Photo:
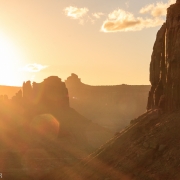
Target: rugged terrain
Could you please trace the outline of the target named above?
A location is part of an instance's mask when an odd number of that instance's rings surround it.
[[[180,0],[177,0],[177,2],[169,7],[167,13],[167,19],[159,31],[154,45],[150,67],[150,81],[152,85],[149,95],[147,107],[148,111],[137,118],[132,120],[130,125],[122,131],[116,134],[116,136],[88,157],[84,159],[76,166],[61,172],[55,171],[48,175],[54,175],[54,179],[62,179],[66,180],[71,179],[84,180],[86,179],[101,180],[179,180],[180,178],[180,137],[179,133],[180,125],[180,98],[179,88],[180,86],[180,70],[179,72],[180,56]],[[47,176],[48,179],[51,176]]]
[[[107,143],[105,144],[98,150],[85,159],[75,167],[67,170],[63,172],[53,171],[54,179],[62,179],[66,180],[70,179],[85,180],[85,179],[102,180],[106,179],[109,180],[164,180],[180,180],[180,155],[179,151],[180,147],[180,137],[179,133],[180,123],[180,111],[168,114],[159,115],[159,111],[155,110],[146,113],[134,120],[131,125],[122,131],[113,138]]]

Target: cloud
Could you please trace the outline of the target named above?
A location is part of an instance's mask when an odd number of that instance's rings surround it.
[[[140,13],[142,14],[146,14],[146,13],[150,14],[154,17],[165,16],[167,12],[167,9],[170,5],[175,3],[177,1],[175,0],[170,0],[166,3],[160,2],[155,3],[157,4],[152,3],[154,4],[150,4],[142,8],[141,7]]]
[[[120,9],[114,11],[108,15],[108,19],[105,21],[104,22],[101,28],[101,31],[105,32],[109,32],[126,31],[136,31],[141,30],[144,28],[146,28],[158,26],[162,24],[163,22],[163,20],[159,18],[152,18],[154,19],[146,18],[147,19],[140,17],[133,17],[135,16],[131,13]]]
[[[164,17],[161,17],[166,15],[167,9],[170,5],[176,2],[176,0],[168,0],[168,2],[167,3],[159,2],[147,5],[147,6],[141,8],[139,12],[142,14],[149,14],[152,16],[150,17],[136,17],[131,13],[127,11],[120,9],[115,10],[109,14],[108,13],[107,18],[103,23],[101,27],[101,31],[104,32],[110,32],[125,31],[123,32],[130,31],[138,31],[147,28],[159,26],[164,22]],[[94,24],[96,20],[100,19],[103,15],[106,15],[102,12],[96,12],[91,14],[91,15],[88,13],[89,9],[87,8],[79,8],[71,6],[64,8],[64,10],[66,15],[74,19],[78,19],[79,20],[79,24],[83,25],[85,23],[90,22]],[[129,6],[129,0],[124,1],[127,9]]]
[[[79,8],[71,6],[70,6],[68,7],[67,7],[64,9],[65,13],[68,17],[70,17],[74,19],[78,19],[84,17],[82,16],[86,15],[89,10],[86,8]]]
[[[90,15],[89,13],[88,15],[89,9],[84,7],[85,8],[79,8],[71,6],[68,7],[67,6],[64,10],[64,11],[66,15],[67,16],[77,20],[79,20],[79,24],[82,25],[85,23],[90,22],[91,24],[95,24],[94,23],[96,20],[101,18],[101,16],[105,15],[101,12],[93,13]]]
[[[130,8],[129,7],[130,4],[128,0],[126,3],[125,1],[126,8]]]
[[[33,72],[38,72],[48,67],[48,66],[35,63],[33,64],[28,64],[19,70],[22,70],[20,71]]]
[[[100,19],[102,15],[103,17],[104,13],[100,12],[96,13],[94,13],[91,15],[97,19]]]

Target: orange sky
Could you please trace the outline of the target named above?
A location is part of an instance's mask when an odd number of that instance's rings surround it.
[[[149,66],[153,45],[157,31],[164,20],[164,16],[166,11],[162,11],[174,1],[164,1],[160,4],[152,0],[148,0],[140,2],[133,0],[122,2],[111,2],[104,0],[95,1],[69,0],[65,1],[51,0],[0,0],[0,84],[6,85],[21,86],[23,81],[30,80],[38,82],[51,75],[56,75],[65,80],[71,73],[75,73],[81,78],[83,83],[94,85],[109,85],[126,83],[127,84],[149,84]],[[148,8],[148,4],[155,5]],[[127,26],[130,21],[133,25]],[[161,10],[161,14],[155,13]]]

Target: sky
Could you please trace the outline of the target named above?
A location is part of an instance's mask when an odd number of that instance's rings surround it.
[[[77,74],[83,83],[91,85],[114,85],[119,84],[142,85],[150,84],[149,79],[149,66],[154,42],[156,37],[156,33],[164,22],[166,17],[166,10],[171,4],[175,3],[175,0],[161,0],[163,1],[147,0],[140,1],[134,0],[75,0],[68,0],[64,1],[58,0],[0,0],[0,85],[22,86],[23,81],[31,80],[39,83],[49,76],[59,76],[64,81],[73,73]]]

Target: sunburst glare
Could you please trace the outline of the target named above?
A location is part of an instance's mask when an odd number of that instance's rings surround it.
[[[22,84],[22,72],[18,72],[18,67],[22,64],[25,59],[23,56],[23,54],[20,49],[7,35],[2,32],[0,32],[0,84],[7,85],[13,85],[13,86]]]

